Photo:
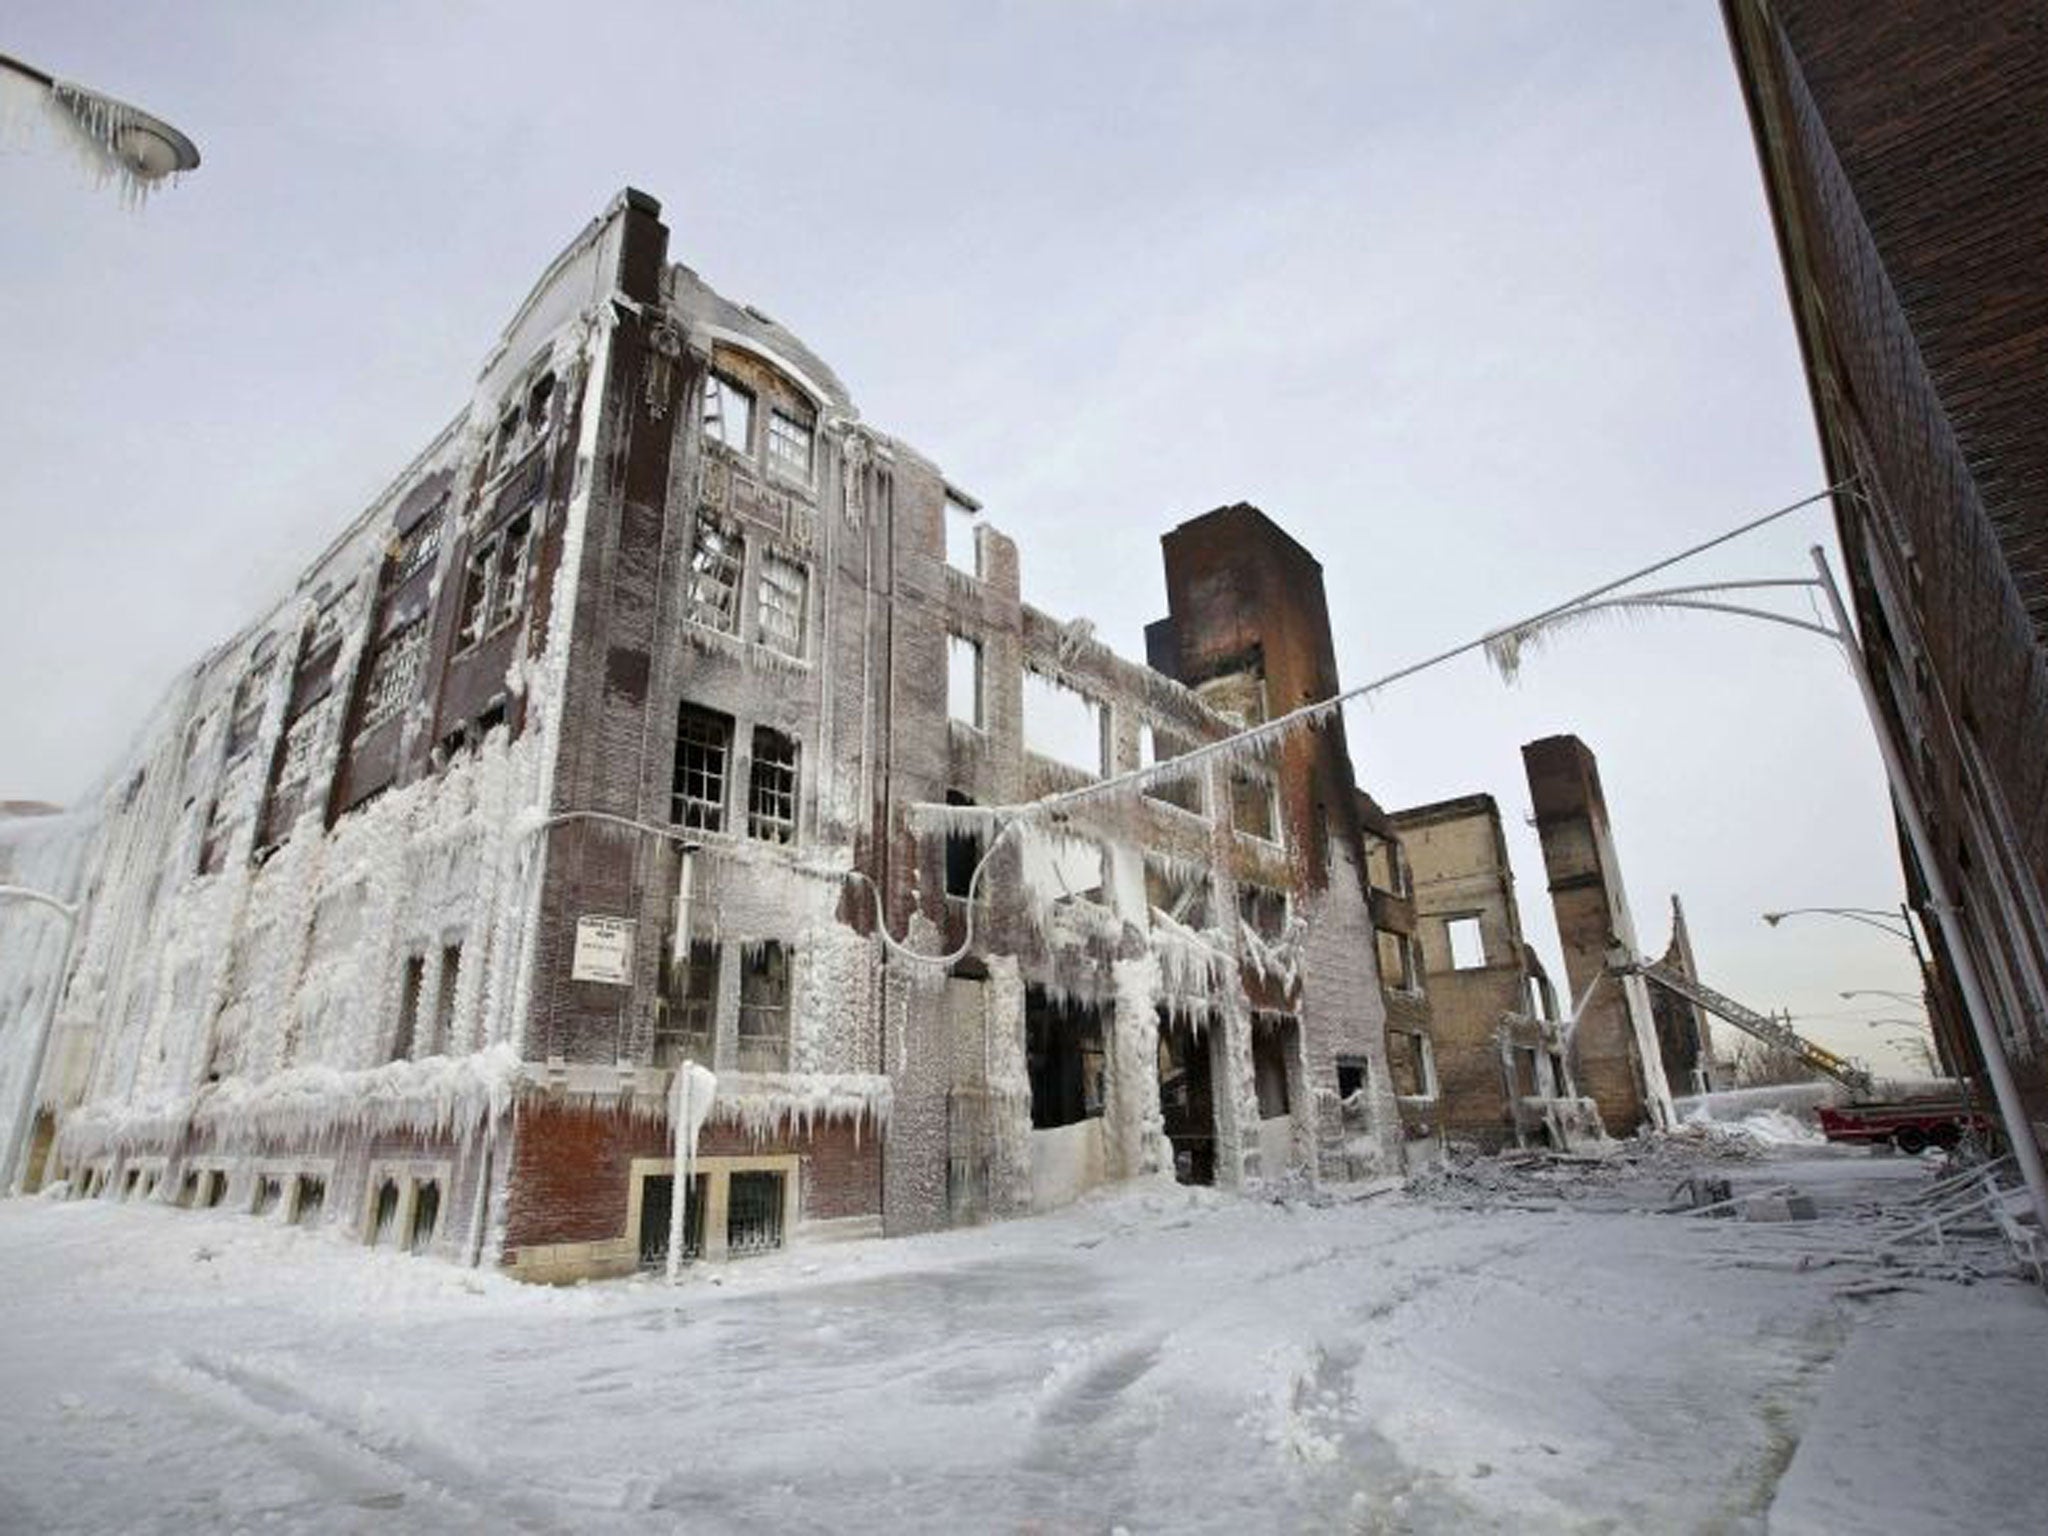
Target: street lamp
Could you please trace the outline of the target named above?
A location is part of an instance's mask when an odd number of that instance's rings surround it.
[[[1901,1003],[1925,1008],[1925,995],[1886,989],[1852,989],[1840,992],[1839,996],[1845,1000],[1851,1000],[1861,997],[1882,997]]]
[[[1809,907],[1762,913],[1763,921],[1776,928],[1787,917],[1805,915],[1831,916],[1873,927],[1905,941],[1912,947],[1916,960],[1922,959],[1917,935],[1905,914],[1907,909],[1903,906],[1894,912],[1875,909],[1836,907]]]
[[[68,977],[77,935],[81,904],[66,902],[46,892],[26,887],[0,884],[0,900],[13,899],[48,907],[65,920],[65,940],[56,972],[44,998],[20,1092],[14,1129],[0,1155],[0,1195],[14,1193],[33,1123],[36,1096],[60,997]]]
[[[149,112],[72,82],[64,81],[12,57],[0,53],[0,103],[26,95],[32,108],[48,119],[97,179],[115,178],[119,182],[126,202],[140,203],[162,182],[199,166],[198,149],[184,133]]]
[[[1527,646],[1547,629],[1569,625],[1597,613],[1683,609],[1725,613],[1766,621],[1818,635],[1834,644],[1851,670],[1875,736],[1897,817],[1903,825],[1926,892],[1925,908],[1934,914],[2016,1164],[2026,1186],[2037,1222],[2048,1231],[2048,1176],[2011,1071],[1984,986],[1958,918],[1958,908],[1915,793],[1914,781],[1887,728],[1879,696],[1823,548],[1810,547],[1814,576],[1699,584],[1611,596],[1597,594],[1489,635],[1486,650],[1498,670],[1511,678]],[[1824,598],[1829,618],[1812,620],[1731,599],[1730,594],[1795,591]],[[1867,921],[1892,933],[1888,915],[1864,909],[1815,909]],[[1773,925],[1791,912],[1766,915]]]

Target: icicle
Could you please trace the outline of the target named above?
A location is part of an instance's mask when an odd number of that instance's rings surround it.
[[[717,1093],[718,1081],[714,1073],[687,1060],[676,1070],[672,1091],[671,1118],[674,1140],[670,1225],[666,1278],[672,1286],[678,1281],[682,1261],[686,1211],[692,1187],[697,1144]]]

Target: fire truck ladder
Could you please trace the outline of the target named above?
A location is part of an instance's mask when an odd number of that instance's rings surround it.
[[[1773,1047],[1793,1054],[1806,1066],[1845,1085],[1857,1097],[1866,1097],[1874,1090],[1871,1074],[1847,1059],[1807,1039],[1777,1019],[1756,1012],[1664,964],[1616,953],[1610,968],[1617,974],[1638,974]]]

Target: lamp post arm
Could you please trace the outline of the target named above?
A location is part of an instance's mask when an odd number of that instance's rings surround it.
[[[1895,810],[1907,833],[1944,941],[2015,1161],[2022,1175],[2040,1228],[2048,1232],[2048,1183],[2037,1144],[1992,1019],[1989,1003],[1929,830],[1912,791],[1912,781],[1888,729],[1878,693],[1823,549],[1816,544],[1809,551],[1839,633],[1837,637],[1864,702],[1889,782]]]

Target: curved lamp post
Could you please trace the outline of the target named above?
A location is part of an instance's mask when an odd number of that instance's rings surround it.
[[[12,899],[44,906],[58,913],[65,921],[65,941],[55,974],[45,995],[19,1097],[15,1123],[4,1149],[0,1149],[0,1195],[14,1194],[21,1171],[21,1164],[34,1120],[35,1099],[58,1006],[68,976],[78,930],[81,905],[64,901],[48,893],[27,887],[0,884],[0,901]]]
[[[1852,989],[1840,992],[1839,996],[1845,1000],[1851,1000],[1861,997],[1881,997],[1897,1002],[1925,1008],[1924,995],[1886,989]]]
[[[1815,576],[1699,584],[1594,598],[1489,636],[1485,649],[1498,671],[1511,679],[1528,644],[1550,631],[1599,613],[1696,609],[1771,622],[1815,634],[1833,643],[1847,662],[1873,728],[1897,816],[1904,826],[1926,889],[1926,905],[1935,915],[2011,1149],[2042,1231],[2048,1232],[2048,1178],[1999,1038],[1985,988],[1958,919],[1958,908],[1912,788],[1913,781],[1884,723],[1879,696],[1823,548],[1810,547]],[[1804,591],[1824,598],[1831,622],[1819,622],[1730,599],[1732,593]],[[1873,921],[1876,915],[1859,909],[1823,909]]]
[[[0,53],[0,87],[13,86],[39,101],[85,164],[101,179],[112,177],[119,182],[126,201],[141,203],[155,187],[200,165],[199,150],[184,133],[149,112],[83,86],[60,79],[10,56]]]

